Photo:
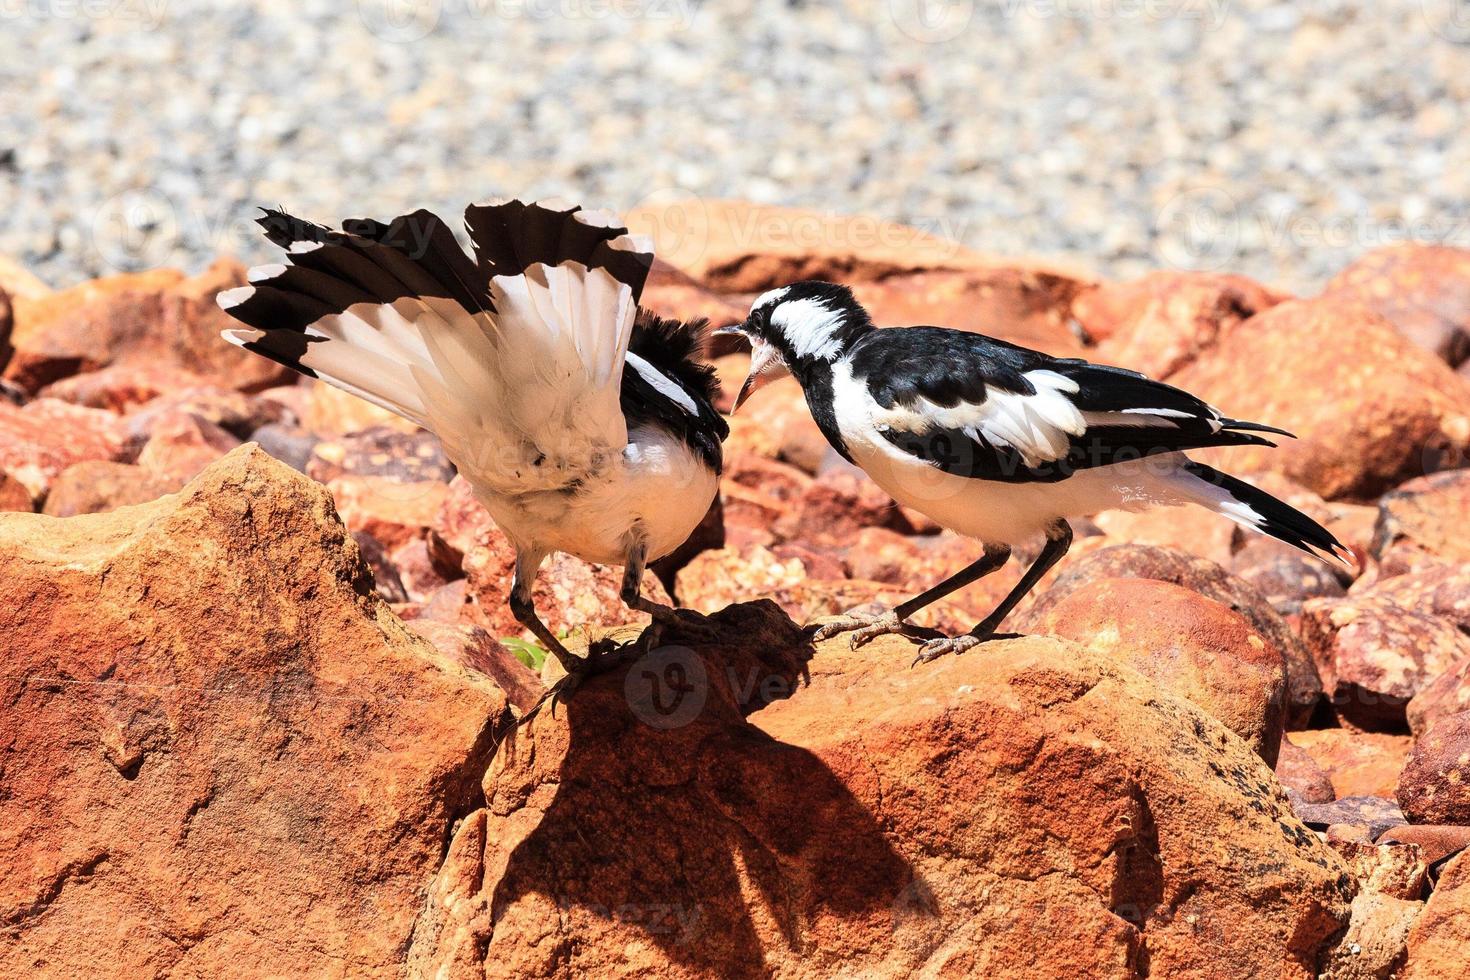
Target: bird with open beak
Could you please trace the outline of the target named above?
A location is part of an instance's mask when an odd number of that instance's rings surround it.
[[[1259,423],[1231,419],[1189,393],[1123,369],[1056,357],[969,332],[929,326],[878,329],[847,287],[810,280],[766,292],[756,299],[744,323],[724,330],[750,340],[753,364],[736,402],[737,410],[754,392],[788,373],[798,380],[815,421],[836,452],[862,469],[896,501],[985,544],[982,557],[945,581],[880,615],[849,615],[816,630],[817,640],[850,631],[854,648],[886,632],[926,638],[917,660],[962,652],[995,636],[1001,621],[1067,551],[1073,535],[1066,519],[1112,508],[1135,509],[1194,503],[1316,556],[1345,563],[1348,551],[1318,523],[1263,491],[1184,456],[1184,450],[1216,446],[1273,445],[1262,434],[1290,434]],[[1013,546],[1039,534],[1046,540],[1039,555],[995,610],[967,634],[947,638],[909,624],[910,615],[1006,564]]]

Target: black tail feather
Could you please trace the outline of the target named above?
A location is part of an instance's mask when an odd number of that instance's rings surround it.
[[[1318,558],[1329,558],[1350,566],[1354,563],[1352,553],[1333,534],[1310,517],[1257,487],[1203,464],[1191,460],[1184,463],[1184,469],[1192,475],[1222,490],[1235,501],[1246,506],[1256,517],[1255,526],[1259,530]]]

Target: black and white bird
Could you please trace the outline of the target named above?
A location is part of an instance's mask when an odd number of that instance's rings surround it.
[[[220,293],[218,305],[246,326],[224,331],[224,339],[377,404],[433,432],[497,524],[515,546],[517,557],[509,604],[515,616],[572,674],[586,668],[537,617],[531,585],[542,561],[557,550],[600,564],[625,566],[621,599],[666,626],[700,627],[692,613],[670,609],[640,594],[644,565],[680,546],[704,517],[717,492],[727,425],[709,402],[718,385],[703,357],[706,323],[663,320],[638,306],[653,257],[610,213],[513,201],[467,208],[463,217],[475,254],[467,256],[444,221],[423,209],[385,222],[353,219],[337,231],[268,209],[259,221],[271,241],[287,250],[285,262],[251,269],[248,285]]]
[[[1125,369],[1052,356],[972,333],[932,326],[878,329],[847,287],[809,280],[767,292],[756,299],[744,324],[722,329],[745,336],[752,346],[751,370],[736,400],[737,409],[753,392],[781,376],[795,375],[817,424],[838,453],[868,473],[895,500],[984,545],[983,557],[945,581],[881,616],[847,616],[818,630],[818,640],[853,630],[853,647],[885,633],[919,634],[906,620],[915,612],[1006,564],[1013,546],[1039,533],[1046,535],[1044,549],[999,606],[966,636],[932,638],[919,649],[918,662],[964,651],[994,636],[1003,619],[1071,545],[1070,518],[1113,508],[1136,510],[1163,505],[1196,504],[1317,556],[1345,562],[1350,554],[1332,534],[1304,514],[1245,482],[1185,457],[1183,450],[1218,446],[1275,445],[1260,434],[1291,435],[1270,426],[1232,419],[1188,393]]]

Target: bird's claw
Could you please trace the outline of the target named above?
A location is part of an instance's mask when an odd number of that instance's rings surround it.
[[[698,644],[713,644],[720,638],[720,631],[707,616],[696,611],[685,609],[668,609],[665,613],[655,614],[655,624],[660,630],[660,640],[663,633],[671,633],[676,638],[688,640]]]
[[[957,637],[941,637],[927,641],[921,645],[911,666],[916,666],[921,663],[928,663],[947,655],[960,655],[985,641],[981,637],[971,634],[963,634]]]
[[[813,642],[822,642],[845,633],[853,633],[849,641],[851,649],[855,650],[881,636],[892,634],[904,635],[912,639],[927,635],[932,635],[932,631],[914,625],[901,618],[892,610],[876,614],[850,613],[832,622],[824,624],[817,628],[812,635]]]

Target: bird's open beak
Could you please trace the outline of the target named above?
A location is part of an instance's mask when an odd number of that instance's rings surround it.
[[[774,381],[786,376],[790,373],[777,350],[769,344],[761,341],[755,341],[752,346],[752,358],[750,371],[739,392],[730,413],[736,413],[749,397],[757,391]]]

